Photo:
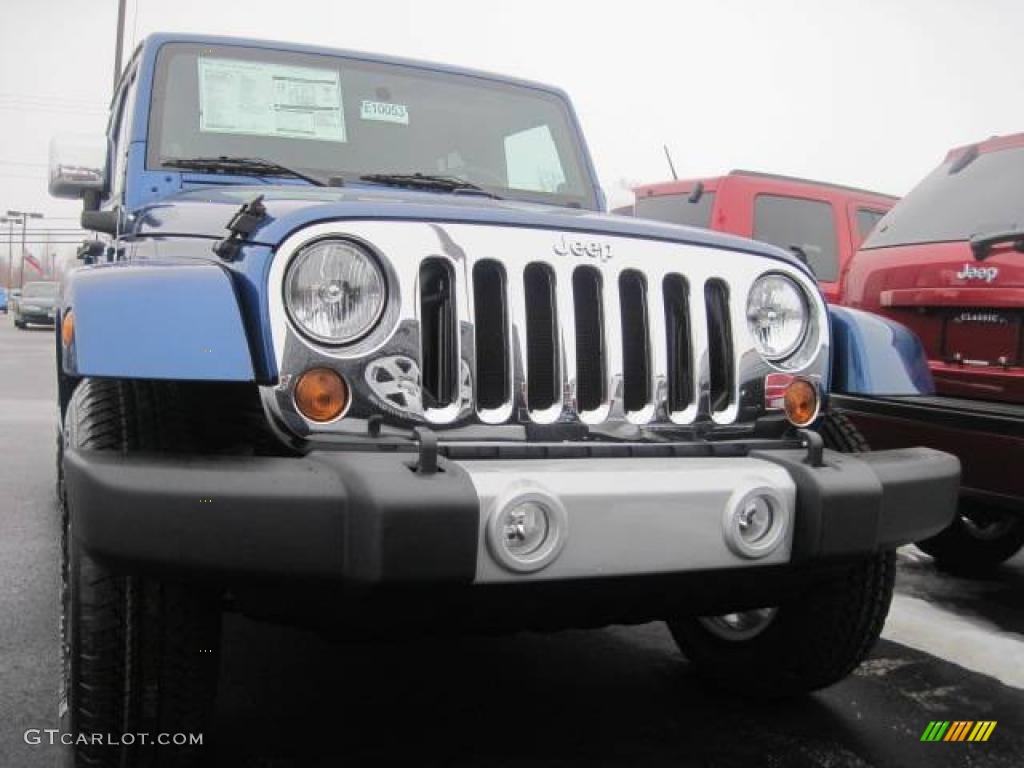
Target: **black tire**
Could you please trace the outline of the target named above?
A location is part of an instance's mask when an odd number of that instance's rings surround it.
[[[976,502],[962,500],[956,516],[950,526],[934,536],[916,543],[917,547],[934,558],[938,567],[953,572],[960,572],[965,574],[984,573],[1011,558],[1024,547],[1024,514],[995,509]]]
[[[68,748],[66,763],[75,766],[137,766],[182,768],[199,764],[201,745],[155,745],[158,734],[203,734],[202,742],[209,743],[208,727],[215,697],[219,661],[220,595],[181,584],[117,572],[85,551],[74,538],[75,510],[69,504],[63,481],[62,461],[58,463],[58,492],[62,510],[62,613],[61,622],[63,669],[61,732],[74,735],[110,734],[110,741],[121,742],[121,734],[149,734],[150,743],[114,744],[74,744]],[[191,450],[185,414],[179,411],[177,392],[172,385],[87,379],[81,382],[72,395],[65,419],[62,447],[120,451],[151,450],[178,452]]]
[[[717,686],[739,695],[759,697],[780,697],[800,695],[834,684],[848,675],[868,654],[880,635],[891,601],[895,568],[895,553],[885,552],[855,562],[809,586],[807,590],[778,607],[774,616],[760,633],[746,639],[727,639],[709,629],[705,620],[693,618],[669,622],[669,628],[681,652],[694,664],[698,674]]]
[[[867,440],[849,418],[842,413],[834,411],[827,411],[819,428],[820,433],[827,448],[845,453],[856,453],[867,452],[871,450]]]
[[[668,623],[670,629],[682,653],[695,664],[699,673],[720,687],[744,695],[779,697],[806,693],[838,682],[860,663],[878,639],[892,598],[895,556],[890,551],[864,559],[815,584],[796,599],[776,607],[774,615],[760,633],[745,637],[708,628],[716,623],[714,617],[692,618]],[[826,448],[846,453],[869,452],[868,441],[845,415],[832,411],[826,413],[819,428]]]
[[[16,318],[15,317],[14,322],[14,327],[23,331],[26,327],[26,323]]]

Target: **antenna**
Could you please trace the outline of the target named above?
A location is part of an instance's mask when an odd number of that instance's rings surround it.
[[[667,144],[663,146],[664,151],[672,176],[673,180],[678,180],[678,176],[671,157]]]

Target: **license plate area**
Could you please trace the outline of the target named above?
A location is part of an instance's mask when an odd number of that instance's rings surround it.
[[[1022,313],[1015,311],[976,309],[955,309],[948,314],[944,323],[943,344],[943,355],[945,360],[977,365],[1007,366],[1019,364],[1021,357],[1021,341]]]

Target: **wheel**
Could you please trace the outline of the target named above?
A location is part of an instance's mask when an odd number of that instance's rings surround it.
[[[189,743],[191,733],[205,735],[216,693],[220,623],[220,595],[173,582],[119,573],[84,550],[74,536],[76,511],[67,496],[60,459],[58,465],[58,494],[62,512],[61,623],[62,653],[61,732],[71,734],[109,734],[109,744],[80,743],[67,747],[66,763],[77,766],[138,766],[182,768],[198,764],[201,746]],[[166,385],[84,379],[74,391],[66,414],[60,452],[66,447],[129,452],[137,450],[183,452],[192,448],[176,389]],[[157,734],[186,734],[184,745],[156,745]],[[146,743],[137,735],[145,733],[153,740]]]
[[[15,316],[14,323],[15,328],[22,330],[26,329],[26,323],[16,318]]]
[[[935,558],[939,567],[946,570],[966,573],[981,572],[994,567],[1012,557],[1024,547],[1024,515],[994,508],[977,502],[962,500],[959,506],[958,513],[951,525],[934,536],[916,543],[918,548]]]
[[[681,652],[692,662],[700,675],[720,687],[743,696],[778,697],[798,695],[834,684],[849,674],[867,655],[880,635],[891,601],[895,568],[895,554],[888,551],[856,561],[810,585],[806,590],[780,606],[715,617],[694,617],[669,622],[669,629]]]
[[[668,624],[681,652],[694,663],[701,674],[722,687],[744,695],[783,696],[808,692],[837,682],[857,666],[874,645],[880,633],[891,601],[894,575],[894,553],[882,553],[850,565],[843,571],[809,587],[807,593],[782,605],[716,616],[694,617]],[[855,453],[871,450],[865,438],[845,415],[827,411],[819,429],[826,447],[840,452]]]

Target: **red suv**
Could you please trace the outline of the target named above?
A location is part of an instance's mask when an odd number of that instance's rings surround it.
[[[790,249],[812,266],[827,301],[839,303],[840,278],[849,260],[873,227],[899,199],[894,197],[858,189],[772,174],[736,170],[725,176],[696,180],[680,180],[640,186],[634,189],[635,205],[615,212],[680,224],[714,229],[753,238]]]
[[[884,217],[851,261],[843,286],[843,304],[889,316],[914,330],[926,348],[939,396],[907,401],[836,398],[840,405],[852,412],[875,448],[922,442],[959,455],[963,469],[961,515],[950,528],[919,546],[950,565],[981,566],[1006,560],[1024,545],[1024,133],[988,140],[951,150],[941,164]]]

